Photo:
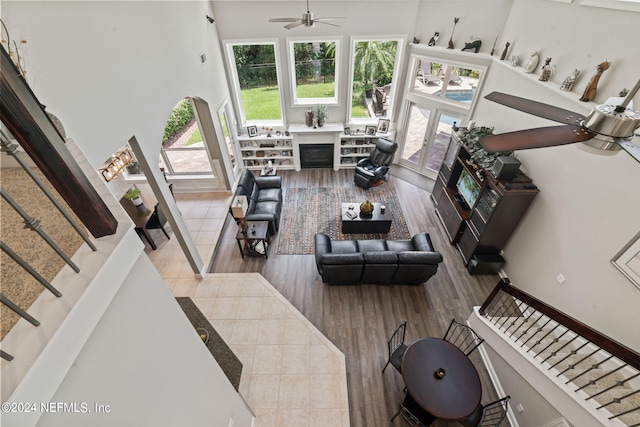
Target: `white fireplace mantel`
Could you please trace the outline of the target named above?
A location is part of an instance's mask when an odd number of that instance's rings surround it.
[[[301,124],[291,124],[288,129],[293,138],[293,149],[295,170],[300,172],[301,168],[299,145],[303,144],[332,144],[334,153],[334,171],[340,169],[340,136],[344,129],[343,123],[327,123],[323,126],[314,128]]]

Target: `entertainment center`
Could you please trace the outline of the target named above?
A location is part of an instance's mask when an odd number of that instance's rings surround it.
[[[494,176],[495,171],[481,168],[470,161],[471,155],[461,143],[457,134],[453,133],[431,197],[436,206],[436,213],[442,224],[450,242],[456,246],[462,257],[464,263],[471,273],[496,273],[503,262],[501,252],[536,195],[540,192],[530,178],[519,171],[513,173],[510,179],[499,179]]]

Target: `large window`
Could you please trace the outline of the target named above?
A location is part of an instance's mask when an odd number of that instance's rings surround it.
[[[356,122],[374,118],[385,118],[389,116],[392,109],[392,103],[394,99],[395,84],[394,79],[400,62],[399,58],[402,51],[402,39],[368,39],[353,38],[352,42],[351,103],[349,108],[351,121]]]
[[[261,43],[227,43],[227,52],[231,70],[233,75],[235,94],[241,117],[242,123],[259,122],[263,124],[281,124],[283,120],[280,89],[279,90],[278,56],[276,42],[263,42]]]
[[[434,59],[422,58],[417,58],[413,67],[416,71],[413,79],[413,83],[411,91],[419,93],[430,97],[445,98],[449,101],[455,101],[470,105],[473,100],[483,72],[479,67],[471,67],[460,65],[450,65]]]
[[[338,74],[339,40],[310,40],[306,40],[289,41],[289,60],[291,68],[291,77],[293,100],[293,105],[326,104],[338,104],[338,83],[336,78]]]
[[[461,126],[465,124],[470,113],[483,77],[485,66],[460,63],[446,63],[442,58],[413,55],[409,63],[404,107],[400,127],[404,130],[401,145],[400,163],[407,167],[427,176],[435,178],[441,165],[449,143],[449,139],[454,126]]]

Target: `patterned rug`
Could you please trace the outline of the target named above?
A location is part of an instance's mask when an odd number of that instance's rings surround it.
[[[281,222],[279,231],[278,254],[314,254],[314,235],[318,232],[323,232],[333,239],[343,240],[356,239],[408,239],[410,236],[400,204],[394,190],[387,184],[366,190],[356,186],[328,188],[321,187],[309,188],[293,188],[287,189],[284,195],[284,202]],[[353,202],[358,204],[366,200],[384,204],[393,219],[389,234],[342,234],[341,229],[341,203]]]

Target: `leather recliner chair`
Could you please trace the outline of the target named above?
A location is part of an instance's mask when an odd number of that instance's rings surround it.
[[[386,181],[386,175],[389,170],[389,166],[393,158],[398,146],[396,142],[386,138],[378,138],[375,147],[368,158],[361,159],[356,165],[354,179],[355,184],[365,189],[368,189],[381,180]]]

